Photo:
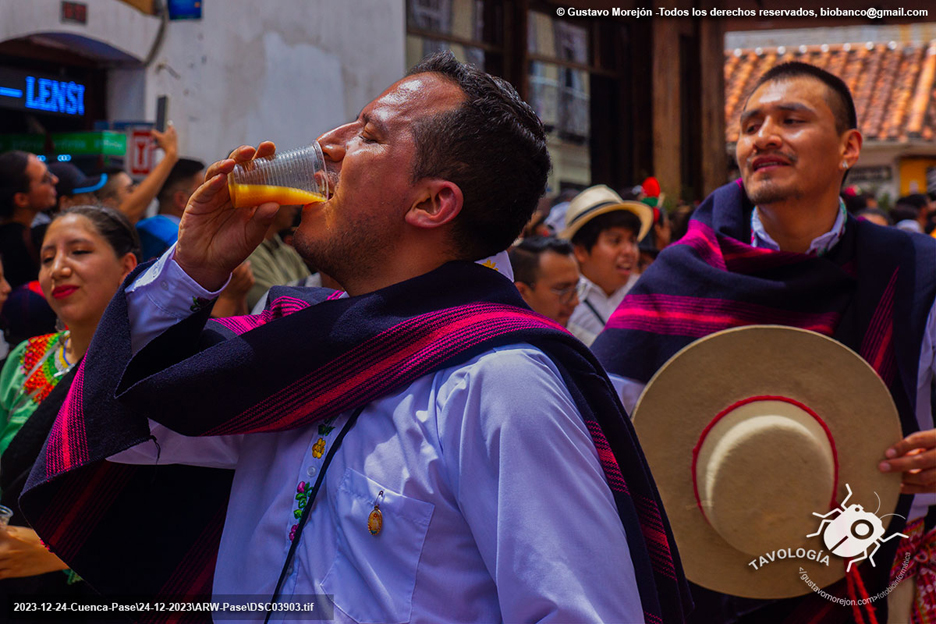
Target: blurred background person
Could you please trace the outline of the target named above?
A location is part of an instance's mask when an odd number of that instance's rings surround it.
[[[855,213],[856,218],[865,220],[885,227],[893,225],[891,218],[886,211],[878,208],[864,208]]]
[[[32,224],[37,215],[55,206],[57,178],[35,154],[15,150],[0,154],[0,255],[5,259],[7,280],[13,288],[36,279],[39,271],[38,248],[41,241],[44,226],[33,230]]]
[[[180,158],[174,165],[157,195],[159,206],[157,215],[139,221],[136,226],[141,241],[144,261],[160,256],[177,240],[180,221],[186,205],[191,196],[204,180],[205,163],[197,160],[185,158]]]
[[[2,309],[6,302],[12,289],[6,279],[4,273],[2,258],[0,258],[0,313],[2,313]],[[9,343],[2,337],[0,337],[0,368],[5,361],[9,351]],[[3,328],[2,316],[0,316],[0,328]]]
[[[283,241],[280,233],[291,229],[301,206],[281,206],[269,228],[264,240],[248,258],[255,282],[247,296],[247,307],[252,310],[264,295],[272,286],[283,285],[303,280],[311,275],[311,271],[296,250]],[[367,253],[368,249],[360,252]]]
[[[57,318],[55,313],[48,303],[41,289],[38,279],[12,289],[0,313],[0,324],[3,328],[4,339],[11,348],[32,337],[56,332]]]
[[[143,218],[147,209],[165,183],[178,159],[178,139],[176,129],[170,124],[164,133],[154,129],[150,131],[158,147],[163,150],[164,156],[152,170],[139,184],[135,184],[130,175],[119,169],[106,171],[108,178],[104,186],[95,193],[99,203],[123,213],[133,225]]]
[[[532,237],[523,240],[509,250],[508,254],[514,275],[514,282],[524,300],[534,311],[555,321],[565,327],[579,302],[578,293],[580,275],[571,242],[551,237]]]
[[[892,217],[897,227],[911,232],[928,233],[930,206],[929,198],[925,194],[917,193],[898,198],[892,211]]]
[[[249,259],[237,267],[232,273],[230,281],[218,296],[211,311],[211,318],[217,318],[247,315],[250,311],[247,305],[247,295],[255,283]]]
[[[48,169],[59,181],[55,184],[57,200],[54,212],[60,212],[77,205],[92,205],[97,203],[95,193],[104,187],[108,178],[107,174],[102,174],[95,176],[87,176],[83,171],[73,164],[65,162],[56,162],[48,164]]]
[[[566,214],[566,226],[560,237],[571,241],[584,285],[580,293],[581,302],[572,315],[568,324],[568,330],[587,345],[591,344],[604,327],[608,319],[638,278],[638,241],[650,231],[653,220],[652,208],[638,201],[625,201],[606,185],[597,185],[585,190],[573,199]]]
[[[695,206],[681,200],[670,215],[671,229],[670,243],[678,241],[687,233],[689,222],[695,210]]]
[[[4,531],[0,530],[0,591],[9,594],[78,594],[92,591],[67,570],[67,566],[44,547],[33,529],[21,525],[18,497],[63,402],[74,375],[70,374],[86,352],[101,316],[122,281],[137,264],[139,257],[139,241],[134,229],[122,214],[100,207],[78,206],[61,213],[50,223],[41,247],[41,268],[39,280],[47,301],[68,329],[62,332],[31,338],[12,351],[0,374],[0,502],[14,510],[12,524]]]
[[[539,201],[536,209],[521,233],[520,238],[524,239],[539,236],[552,236],[553,230],[546,224],[546,220],[550,213],[552,204],[552,199],[544,195]]]
[[[571,201],[580,191],[573,189],[566,189],[561,191],[558,195],[551,200],[551,207],[545,222],[552,232],[560,232],[565,226],[565,216]]]
[[[840,194],[848,212],[855,215],[865,209],[870,208],[878,208],[878,204],[876,198],[871,194],[866,192],[860,187],[852,185],[844,188]]]

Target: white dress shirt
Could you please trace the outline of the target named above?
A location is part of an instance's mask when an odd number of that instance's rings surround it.
[[[934,423],[931,400],[931,390],[936,371],[936,301],[929,313],[922,341],[918,371],[916,417],[920,430],[934,429]],[[840,200],[840,211],[830,231],[813,240],[808,251],[811,255],[822,256],[840,240],[844,232],[846,221],[844,206]],[[611,374],[610,378],[621,397],[623,403],[629,414],[633,413],[645,385],[635,380]],[[753,210],[752,215],[752,243],[753,247],[779,250],[779,246],[767,233],[759,217],[758,210]],[[908,521],[926,515],[929,506],[936,505],[936,493],[915,495]]]
[[[465,363],[429,374],[388,396],[369,404],[336,452],[314,505],[284,586],[283,597],[331,594],[338,622],[480,621],[641,622],[642,610],[625,534],[590,436],[555,366],[545,354],[526,343],[492,349]],[[236,469],[215,572],[213,593],[271,596],[287,553],[301,494],[314,484],[326,454],[350,416],[345,412],[329,423],[283,432],[192,439],[150,423],[161,450],[160,462]],[[127,289],[134,350],[186,315],[193,296],[211,298],[172,261],[173,248]],[[125,463],[154,463],[157,446],[147,441],[109,459]],[[378,502],[384,526],[376,537],[368,531],[366,520]]]
[[[584,276],[580,278],[583,285],[583,291],[580,297],[580,302],[571,315],[568,324],[568,330],[587,346],[592,344],[604,327],[610,317],[639,278],[639,274],[632,274],[627,283],[609,296],[605,293],[603,289]]]

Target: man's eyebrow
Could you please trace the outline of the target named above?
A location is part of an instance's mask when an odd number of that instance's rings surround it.
[[[794,112],[815,113],[814,109],[804,104],[795,102],[788,103],[782,103],[771,105],[767,107],[789,112]],[[763,114],[765,108],[757,108],[742,112],[740,119],[740,123],[743,124],[752,117],[758,116]]]

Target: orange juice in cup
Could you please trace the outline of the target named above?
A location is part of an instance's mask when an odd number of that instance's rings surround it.
[[[274,202],[283,205],[301,205],[326,201],[328,194],[328,181],[322,152],[318,143],[314,142],[306,148],[279,153],[268,159],[258,159],[236,166],[228,178],[228,188],[232,203],[235,208],[251,207],[268,202]]]
[[[235,208],[249,207],[269,202],[273,202],[283,205],[302,205],[325,201],[326,197],[322,194],[290,187],[266,185],[244,184],[231,184],[228,188]]]

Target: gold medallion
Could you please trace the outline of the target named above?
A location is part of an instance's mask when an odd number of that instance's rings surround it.
[[[383,490],[381,490],[376,497],[373,508],[368,517],[367,522],[367,527],[372,536],[376,536],[381,532],[383,523],[382,514],[380,510],[379,504],[384,494]]]
[[[375,536],[381,532],[383,522],[382,513],[376,504],[374,508],[368,516],[367,527],[370,533]]]

